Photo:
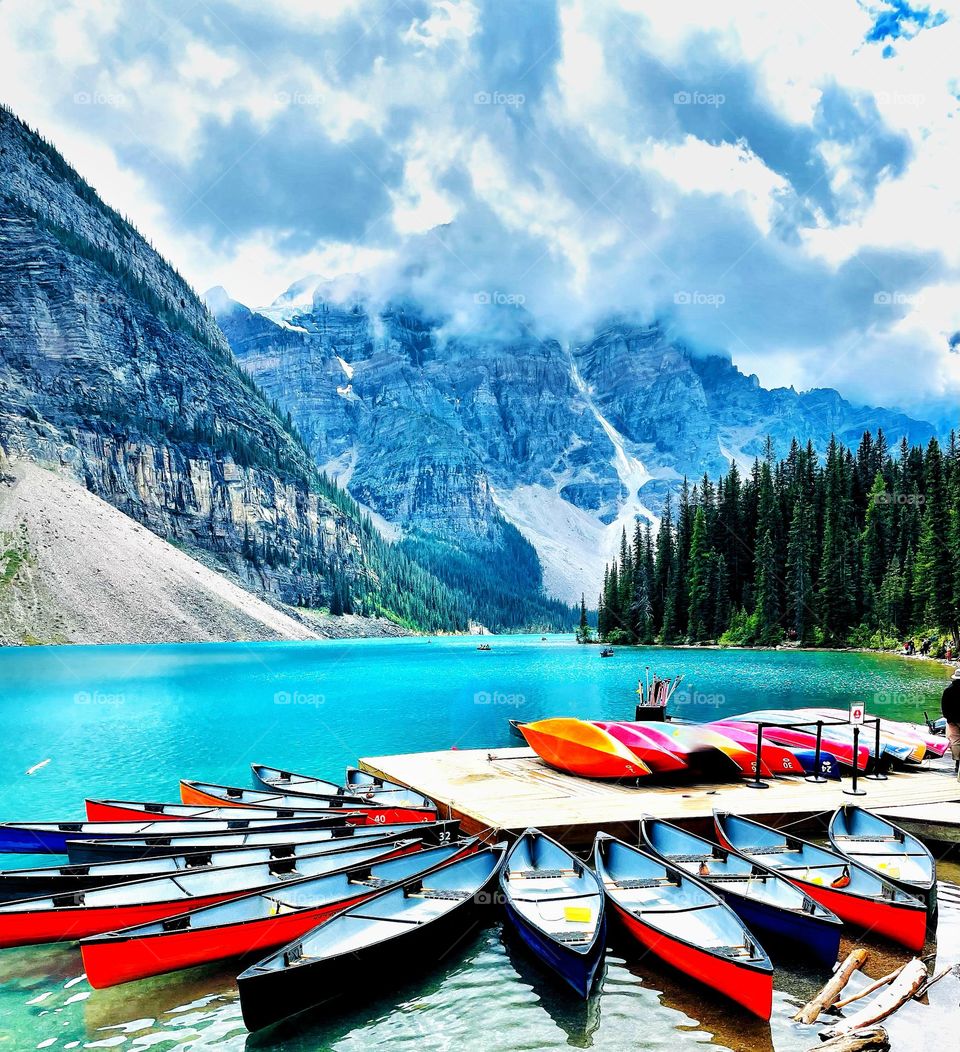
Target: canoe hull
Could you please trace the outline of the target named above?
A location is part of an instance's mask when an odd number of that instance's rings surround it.
[[[543,732],[530,725],[522,725],[520,729],[527,743],[547,763],[565,773],[591,778],[611,780],[629,780],[650,775],[650,770],[645,763],[613,739],[606,735],[614,747],[609,751],[554,734]]]
[[[11,913],[0,915],[0,948],[54,942],[73,941],[97,934],[161,920],[185,911],[224,902],[240,895],[243,891],[163,902],[94,908],[52,909],[33,912]]]
[[[602,960],[605,946],[606,918],[601,919],[596,940],[586,954],[577,953],[570,947],[547,938],[533,926],[507,901],[505,905],[506,912],[520,939],[535,956],[555,973],[580,997],[585,999],[589,996]]]
[[[708,886],[721,896],[753,933],[768,947],[776,947],[785,941],[793,953],[799,950],[814,957],[818,962],[829,967],[838,960],[842,926],[836,923],[778,908],[772,904],[730,893],[724,889],[723,883],[708,883]]]
[[[357,905],[375,893],[372,891],[317,908],[269,918],[206,929],[169,932],[161,936],[115,941],[93,941],[80,944],[87,981],[97,990],[135,980],[254,953],[264,954],[300,937],[342,909]]]
[[[771,971],[759,969],[714,955],[655,929],[613,902],[616,913],[629,933],[645,948],[669,965],[690,978],[694,978],[763,1020],[769,1020],[772,1013],[773,976]]]
[[[488,897],[481,893],[473,896],[446,914],[428,923],[405,931],[403,937],[365,946],[350,954],[348,964],[340,957],[318,959],[276,971],[256,972],[253,968],[239,976],[237,982],[244,1025],[251,1031],[259,1031],[284,1019],[338,998],[369,992],[369,985],[358,977],[376,976],[378,993],[383,987],[380,982],[398,974],[407,977],[417,962],[437,964],[476,930],[483,921],[484,913],[481,903]]]
[[[309,798],[304,798],[305,809],[327,816],[341,814],[345,821],[355,824],[382,824],[437,821],[436,809],[428,808],[397,806],[371,807],[346,803],[341,806],[326,808],[310,806]],[[186,782],[181,782],[180,790],[181,800],[185,804],[221,807],[230,806],[250,807],[254,805],[240,801],[234,804],[226,797],[214,795]]]
[[[76,823],[77,829],[64,828],[38,829],[19,828],[15,825],[0,825],[0,853],[43,854],[70,854],[69,844],[90,840],[115,840],[147,835],[134,829],[123,831],[98,831],[80,828],[81,823]],[[240,832],[249,827],[249,831],[269,832],[285,829],[301,830],[327,826],[331,823],[323,818],[298,818],[292,821],[278,820],[274,823],[267,815],[267,820],[253,824],[245,819],[236,824]],[[136,824],[143,826],[153,821],[151,817],[140,816]],[[66,827],[72,823],[63,823]]]

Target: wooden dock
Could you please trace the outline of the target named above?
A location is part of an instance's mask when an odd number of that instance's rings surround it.
[[[615,833],[628,833],[643,816],[654,816],[702,828],[717,808],[746,816],[758,816],[771,823],[812,819],[851,801],[878,811],[960,801],[960,786],[949,764],[933,763],[913,771],[891,773],[885,782],[860,777],[865,796],[855,797],[845,794],[851,779],[815,784],[800,778],[768,779],[769,789],[759,790],[742,783],[625,786],[588,780],[560,773],[543,763],[531,749],[522,747],[487,750],[458,750],[364,758],[359,762],[362,769],[415,789],[436,802],[443,817],[460,818],[466,832],[493,830],[518,831],[533,825],[572,844],[588,842],[599,828]]]

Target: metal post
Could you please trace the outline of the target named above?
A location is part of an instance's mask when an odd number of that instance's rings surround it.
[[[853,771],[851,788],[842,790],[847,795],[860,796],[867,795],[865,791],[858,788],[859,754],[859,737],[860,729],[858,725],[853,726]]]
[[[746,782],[746,786],[757,789],[765,789],[770,786],[760,778],[761,767],[762,737],[763,726],[763,722],[757,722],[757,732],[755,761],[754,780]]]
[[[804,779],[809,782],[818,784],[827,782],[828,780],[821,772],[821,762],[822,740],[823,721],[818,719],[817,724],[814,771],[813,775],[809,775]]]
[[[876,727],[874,762],[873,772],[866,775],[867,779],[879,781],[887,780],[887,775],[880,770],[880,762],[882,754],[881,747],[881,733],[880,718],[876,717],[875,721]]]

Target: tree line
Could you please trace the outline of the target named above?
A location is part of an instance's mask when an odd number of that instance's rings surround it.
[[[808,645],[890,647],[915,633],[951,641],[956,652],[960,634],[960,448],[954,433],[945,449],[934,437],[924,448],[903,441],[891,451],[882,432],[865,432],[855,453],[833,438],[823,459],[794,438],[787,456],[777,460],[770,440],[746,477],[735,464],[715,483],[706,475],[692,487],[685,478],[676,501],[666,498],[659,525],[638,521],[631,538],[624,530],[618,557],[606,568],[598,605],[598,633],[605,641],[631,643],[714,641],[731,645],[775,645],[786,640]]]

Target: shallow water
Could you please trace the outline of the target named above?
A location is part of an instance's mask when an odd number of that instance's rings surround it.
[[[762,706],[841,705],[857,699],[885,715],[914,719],[938,709],[945,671],[930,663],[856,654],[682,650],[619,650],[611,660],[559,638],[493,637],[491,653],[478,653],[473,639],[362,641],[284,644],[19,649],[0,650],[0,719],[5,745],[0,761],[3,820],[81,818],[84,796],[174,800],[180,776],[246,784],[251,760],[332,775],[359,756],[395,751],[512,745],[506,720],[569,714],[618,719],[631,716],[637,678],[648,664],[661,673],[684,672],[685,689],[673,711],[698,720]],[[725,1048],[800,1052],[817,1044],[816,1031],[789,1022],[794,1007],[826,978],[778,960],[774,1020],[770,1026],[751,1021],[680,978],[639,959],[629,943],[614,935],[599,991],[587,1005],[574,1004],[493,922],[437,970],[410,976],[401,988],[364,976],[365,995],[357,1004],[299,1020],[263,1038],[249,1038],[242,1024],[233,981],[235,966],[199,969],[98,992],[86,985],[77,948],[67,945],[0,951],[0,1048],[233,1049],[365,1049],[381,1045],[413,1049],[502,1050],[581,1047],[604,1049],[690,1049],[709,1043]],[[950,976],[933,989],[930,1006],[910,1005],[890,1026],[895,1050],[920,1047],[918,1029],[943,1036],[943,1027],[959,1023],[957,980]],[[943,904],[937,948],[942,961],[960,961],[960,907]],[[877,946],[866,971],[877,977],[890,969],[890,950]],[[958,882],[959,867],[943,866],[941,875]],[[30,777],[23,772],[46,759],[51,761]],[[25,864],[8,855],[2,865]]]

